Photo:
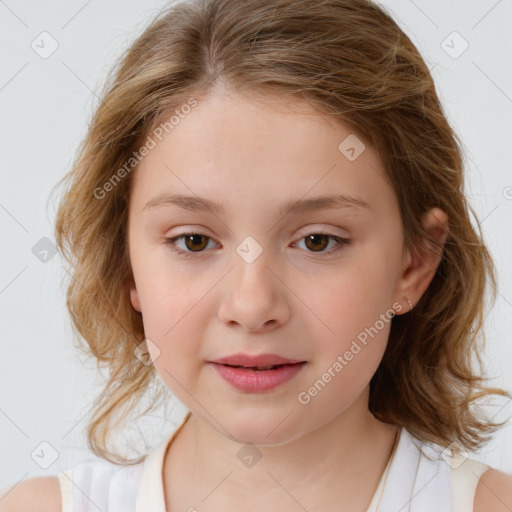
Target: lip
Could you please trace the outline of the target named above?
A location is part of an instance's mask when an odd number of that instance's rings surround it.
[[[275,369],[265,370],[256,370],[246,367],[234,367],[219,363],[214,362],[210,363],[221,377],[233,387],[238,390],[250,393],[260,393],[272,390],[288,381],[298,374],[307,363],[303,361],[291,364],[281,363],[277,364],[284,364]],[[260,365],[264,367],[269,365]]]
[[[275,354],[268,353],[256,355],[252,355],[241,353],[233,354],[210,362],[222,365],[243,366],[247,368],[256,367],[261,367],[284,364],[289,365],[305,362],[304,360],[286,358]]]

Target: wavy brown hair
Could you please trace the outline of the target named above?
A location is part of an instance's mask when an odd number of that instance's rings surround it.
[[[464,193],[463,146],[447,120],[427,66],[416,47],[383,8],[367,0],[269,0],[262,2],[242,0],[193,0],[170,5],[151,20],[148,28],[134,41],[111,70],[71,171],[58,183],[67,183],[56,217],[56,243],[71,269],[66,302],[80,347],[108,369],[109,377],[96,403],[87,430],[89,447],[95,454],[118,464],[142,461],[125,459],[108,446],[116,430],[128,419],[157,378],[153,365],[143,365],[133,351],[145,338],[141,314],[133,310],[127,288],[133,279],[127,245],[128,200],[134,169],[126,172],[126,164],[154,128],[192,98],[203,99],[219,81],[238,93],[278,94],[307,101],[318,112],[340,121],[377,150],[399,202],[406,248],[411,249],[427,236],[419,220],[431,207],[440,207],[449,216],[449,231],[438,268],[431,284],[412,311],[394,318],[385,355],[370,383],[369,410],[381,421],[401,425],[422,441],[445,445],[455,442],[472,451],[480,447],[501,424],[480,416],[473,406],[478,398],[495,394],[510,396],[505,390],[485,387],[480,354],[485,342],[482,327],[485,314],[485,293],[489,285],[493,303],[496,298],[496,279],[493,261],[478,230],[471,224],[470,213],[477,218]],[[161,387],[155,397],[165,400],[167,391]],[[114,178],[114,171],[125,166],[125,173]]]

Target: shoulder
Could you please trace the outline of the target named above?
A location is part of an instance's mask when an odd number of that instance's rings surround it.
[[[36,477],[25,480],[15,485],[0,490],[0,512],[61,512],[62,506],[60,484],[57,476],[49,477]]]
[[[475,495],[473,512],[510,512],[512,509],[512,475],[502,472],[490,467],[481,477],[477,486]]]

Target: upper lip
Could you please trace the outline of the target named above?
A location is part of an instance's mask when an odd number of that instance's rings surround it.
[[[218,364],[222,364],[235,366],[252,367],[262,367],[285,364],[293,364],[303,362],[303,360],[291,359],[274,354],[249,355],[249,354],[238,353],[218,359],[210,362]]]

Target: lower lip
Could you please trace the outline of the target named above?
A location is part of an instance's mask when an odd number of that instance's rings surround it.
[[[220,364],[212,363],[219,375],[238,390],[255,393],[267,391],[274,389],[289,380],[301,370],[305,363],[300,363],[289,365],[284,365],[276,369],[270,370],[255,370],[232,367]]]

